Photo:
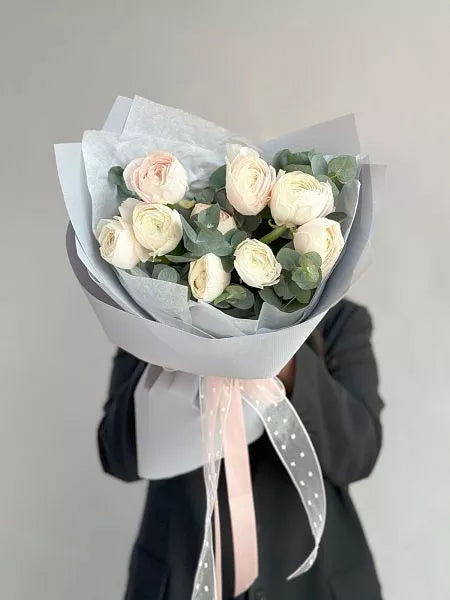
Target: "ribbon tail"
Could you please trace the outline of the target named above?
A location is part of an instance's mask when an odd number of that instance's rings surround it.
[[[238,596],[247,590],[254,582],[258,575],[258,558],[256,521],[248,449],[239,379],[231,382],[232,389],[230,406],[224,436],[224,463],[225,467],[233,542],[234,564],[234,595]]]
[[[324,529],[326,514],[326,498],[323,479],[319,461],[313,445],[305,427],[294,408],[286,396],[283,384],[276,378],[271,380],[257,381],[240,381],[244,385],[243,398],[254,409],[263,422],[267,434],[282,463],[289,475],[299,495],[308,518],[309,523],[314,541],[314,548],[307,558],[303,562],[287,579],[291,579],[308,571],[315,561]]]
[[[217,493],[223,446],[223,433],[225,429],[231,396],[230,387],[223,378],[206,377],[200,379],[199,395],[202,424],[203,448],[205,456],[205,461],[203,470],[206,494],[206,509],[204,527],[204,534],[199,561],[195,577],[191,600],[220,600],[222,592],[218,588],[221,583],[221,575],[217,581],[213,545],[212,522],[213,513],[216,512],[215,520],[216,526],[216,541],[219,558],[221,553],[220,538],[220,522],[218,514]]]

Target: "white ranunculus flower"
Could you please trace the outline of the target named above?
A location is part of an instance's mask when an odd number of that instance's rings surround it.
[[[330,219],[324,218],[317,218],[299,227],[294,236],[294,244],[295,250],[302,254],[309,252],[316,252],[322,257],[322,264],[321,268],[323,278],[329,273],[336,262],[344,246],[344,240],[339,223]]]
[[[181,200],[188,188],[187,172],[177,158],[173,155],[167,152],[159,151],[155,151],[144,157],[135,159],[128,164],[123,173],[124,182],[128,189],[136,193],[144,202],[163,204],[174,204]]]
[[[320,182],[312,175],[299,171],[286,173],[281,169],[271,192],[270,209],[275,222],[279,225],[293,226],[302,225],[313,219],[325,216],[334,211],[334,201],[332,188],[329,182]]]
[[[136,205],[141,203],[139,199],[129,197],[122,202],[119,207],[119,213],[123,220],[132,225],[133,217],[133,211]]]
[[[224,234],[233,229],[236,229],[237,227],[236,223],[233,217],[223,210],[220,210],[220,219],[217,228],[218,231]],[[191,216],[195,216],[197,214],[210,207],[210,204],[200,203],[196,203],[191,212]]]
[[[227,273],[224,269],[220,258],[213,253],[209,253],[190,263],[188,280],[191,291],[195,298],[207,302],[211,302],[220,295],[229,284],[231,279],[230,273]]]
[[[182,223],[179,213],[175,210],[163,204],[157,204],[142,202],[137,202],[133,209],[132,216],[132,223],[135,236],[139,243],[150,251],[152,256],[162,256],[171,252],[179,243],[183,235]]]
[[[278,283],[282,268],[281,264],[277,261],[270,247],[266,244],[258,240],[252,239],[246,239],[237,246],[234,254],[235,258],[234,263],[235,268],[241,278],[247,285],[261,289],[267,286],[271,286]]]
[[[126,269],[130,269],[134,267],[140,262],[144,262],[149,259],[150,253],[146,249],[142,247],[136,239],[131,225],[124,219],[120,217],[116,217],[112,219],[101,219],[97,226],[97,233],[100,246],[100,252],[103,259],[118,268]]]
[[[256,215],[267,205],[276,176],[275,169],[267,164],[259,155],[257,151],[247,147],[240,147],[239,152],[235,144],[230,144],[227,148],[226,187],[227,198],[233,207],[240,213],[244,215]]]

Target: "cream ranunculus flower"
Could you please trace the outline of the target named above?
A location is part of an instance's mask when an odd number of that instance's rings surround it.
[[[259,155],[257,151],[247,147],[238,147],[234,144],[230,144],[227,148],[226,191],[228,200],[237,211],[244,215],[256,215],[267,205],[276,176],[275,169],[267,164]]]
[[[220,218],[217,230],[223,234],[224,234],[233,229],[236,229],[237,227],[236,223],[233,217],[223,210],[220,210]],[[191,216],[195,216],[197,214],[210,207],[210,205],[202,203],[196,203],[191,212]]]
[[[179,213],[175,210],[163,204],[156,204],[141,202],[138,201],[133,209],[132,216],[132,223],[135,236],[139,243],[150,251],[152,256],[162,256],[172,251],[179,243],[183,235],[182,223]]]
[[[286,173],[280,170],[272,191],[270,203],[270,210],[277,225],[285,225],[289,226],[302,225],[312,219],[325,216],[334,211],[334,201],[332,188],[329,182],[320,182],[312,175],[299,171]]]
[[[344,240],[339,223],[330,219],[324,218],[317,218],[299,227],[294,236],[294,246],[295,250],[302,254],[309,252],[316,252],[322,257],[322,264],[321,268],[323,278],[329,273],[336,262],[344,246]]]
[[[195,298],[207,302],[211,302],[220,295],[229,284],[231,279],[230,273],[227,273],[223,268],[222,263],[220,258],[212,253],[209,253],[190,263],[188,280],[191,291]]]
[[[136,159],[130,162],[124,170],[123,175],[125,184],[129,190],[135,192],[144,202],[163,204],[174,204],[181,200],[188,188],[187,172],[175,156],[167,152],[157,151],[149,154],[145,157]]]
[[[101,255],[104,260],[118,268],[126,269],[130,269],[134,267],[140,262],[144,262],[149,259],[150,253],[138,243],[134,235],[132,227],[126,220],[120,217],[116,217],[112,219],[101,219],[97,226],[97,232]]]
[[[241,278],[247,285],[261,289],[267,286],[271,286],[278,283],[282,268],[281,264],[277,261],[270,247],[266,244],[258,240],[252,239],[246,239],[237,246],[234,254],[235,258],[234,263],[235,268]]]

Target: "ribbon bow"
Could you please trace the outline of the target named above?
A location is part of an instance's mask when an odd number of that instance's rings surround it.
[[[269,379],[247,380],[209,376],[200,378],[199,394],[205,459],[203,468],[207,500],[204,537],[192,593],[192,600],[221,600],[221,551],[219,511],[217,489],[222,455],[224,460],[230,510],[234,555],[235,597],[249,588],[258,576],[258,560],[256,523],[242,401],[247,402],[259,416],[263,423],[267,434],[282,463],[288,472],[300,497],[307,515],[315,545],[309,556],[287,579],[293,578],[309,570],[315,560],[325,524],[326,502],[322,474],[315,450],[304,426],[295,410],[287,398],[283,384],[278,378]],[[213,549],[212,517],[215,516],[215,553]]]

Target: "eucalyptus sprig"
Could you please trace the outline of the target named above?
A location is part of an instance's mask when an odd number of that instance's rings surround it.
[[[133,192],[126,187],[125,182],[123,176],[124,169],[120,166],[111,167],[108,173],[108,182],[115,186],[117,191],[118,197],[122,200],[130,197],[137,198],[139,197]]]
[[[233,251],[233,246],[217,228],[219,216],[219,209],[218,205],[211,205],[210,208],[198,213],[196,221],[189,222],[183,215],[180,215],[183,228],[183,242],[186,249],[193,257],[198,258],[208,253],[212,253],[220,257],[224,257],[230,255]]]
[[[342,155],[334,157],[327,161],[322,153],[310,150],[293,153],[288,149],[284,149],[277,153],[273,160],[273,165],[277,170],[282,169],[287,172],[300,171],[310,174],[320,181],[331,183],[335,199],[338,195],[343,185],[349,183],[357,177],[358,167],[357,161],[354,156],[346,155]]]

